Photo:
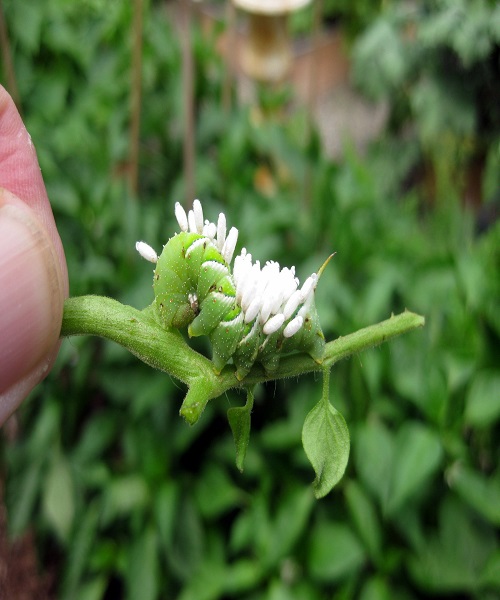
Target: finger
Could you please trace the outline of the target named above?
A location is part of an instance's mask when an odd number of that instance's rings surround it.
[[[4,88],[0,84],[0,186],[8,190],[22,200],[33,210],[51,238],[59,260],[64,282],[65,296],[68,292],[67,269],[62,244],[55,223],[35,151],[31,138],[25,127],[13,101]]]
[[[57,353],[65,293],[65,281],[53,241],[36,215],[26,204],[7,191],[0,189],[0,424],[22,402],[28,390],[45,376]]]

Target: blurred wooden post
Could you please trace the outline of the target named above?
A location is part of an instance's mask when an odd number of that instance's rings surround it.
[[[195,197],[195,138],[194,115],[194,70],[192,49],[191,28],[191,23],[192,11],[191,0],[179,0],[179,15],[182,57],[183,113],[184,131],[183,154],[185,189],[186,195],[184,200],[186,208],[190,206]]]
[[[132,33],[132,66],[131,89],[131,113],[129,159],[129,185],[132,196],[136,199],[138,191],[139,149],[141,102],[142,72],[142,46],[143,24],[143,0],[134,0],[133,10]]]
[[[6,86],[16,105],[20,113],[20,98],[16,80],[12,57],[10,50],[10,45],[7,27],[3,10],[2,1],[0,0],[0,47],[5,75],[6,81]]]

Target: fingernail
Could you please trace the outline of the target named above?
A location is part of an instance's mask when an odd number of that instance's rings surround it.
[[[0,393],[17,383],[45,359],[56,343],[59,336],[62,319],[63,300],[62,281],[58,260],[52,243],[44,228],[31,210],[20,202],[9,203],[10,194],[3,191],[0,200]]]

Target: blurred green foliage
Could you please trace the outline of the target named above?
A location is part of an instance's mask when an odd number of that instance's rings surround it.
[[[173,381],[140,363],[117,346],[95,338],[65,340],[56,367],[20,409],[17,439],[1,443],[11,533],[17,535],[30,525],[35,531],[42,563],[57,573],[58,598],[77,600],[128,598],[315,600],[324,598],[374,600],[447,596],[492,600],[500,595],[500,446],[499,296],[500,224],[494,223],[477,235],[473,216],[450,198],[431,211],[423,211],[417,193],[401,191],[402,171],[388,149],[379,147],[362,159],[347,147],[344,162],[335,165],[322,155],[316,134],[310,135],[307,116],[299,112],[282,122],[242,108],[227,114],[220,103],[221,66],[211,41],[195,31],[197,134],[196,187],[212,219],[222,207],[241,233],[241,242],[259,258],[297,265],[300,277],[318,268],[329,253],[338,252],[321,279],[316,301],[327,340],[345,334],[407,308],[427,316],[425,329],[338,365],[332,372],[332,402],[346,417],[352,436],[352,454],[345,478],[325,500],[315,502],[310,485],[311,472],[299,440],[305,417],[320,396],[320,383],[312,378],[257,388],[252,418],[253,431],[243,475],[235,469],[233,440],[225,416],[228,407],[243,405],[244,397],[233,394],[210,404],[197,426],[190,429],[177,415],[182,393]],[[102,293],[142,308],[152,300],[151,269],[135,255],[134,241],[144,238],[158,250],[174,229],[173,201],[183,198],[180,51],[169,5],[150,3],[145,16],[140,198],[132,198],[125,185],[128,147],[131,12],[128,2],[89,0],[51,0],[31,4],[4,0],[25,121],[34,141],[66,251],[72,294]]]
[[[389,2],[356,40],[353,49],[353,78],[361,89],[373,99],[385,99],[389,106],[390,131],[396,133],[401,142],[399,151],[408,155],[411,147],[413,156],[409,159],[415,172],[425,170],[425,179],[430,180],[435,202],[454,194],[462,195],[472,204],[479,204],[483,198],[499,197],[500,145],[500,4],[494,0],[420,0],[401,2]],[[480,182],[483,170],[491,174]]]
[[[340,26],[347,39],[351,41],[378,15],[386,0],[357,0],[353,2],[349,0],[321,0],[321,4],[313,1],[304,8],[290,14],[290,29],[294,34],[305,35],[310,34],[313,27],[315,11],[319,10],[321,25],[324,29],[334,28]]]

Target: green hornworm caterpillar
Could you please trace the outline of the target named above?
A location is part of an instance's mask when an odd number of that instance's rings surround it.
[[[241,380],[246,376],[255,362],[260,362],[269,373],[277,369],[281,355],[297,352],[307,353],[318,362],[322,360],[325,343],[314,301],[314,292],[320,275],[312,274],[299,289],[299,280],[295,276],[294,267],[281,269],[278,263],[269,261],[261,268],[259,261],[252,262],[252,256],[244,249],[234,260],[232,272],[230,267],[239,232],[233,226],[226,238],[226,220],[224,214],[220,213],[217,225],[204,220],[200,202],[195,200],[188,216],[178,202],[175,206],[175,213],[181,232],[170,238],[159,257],[151,247],[143,242],[137,242],[136,247],[141,256],[156,264],[153,283],[156,305],[161,322],[167,327],[183,328],[187,326],[189,336],[207,335],[211,341],[214,367],[218,374],[231,358],[236,368],[236,376]]]

